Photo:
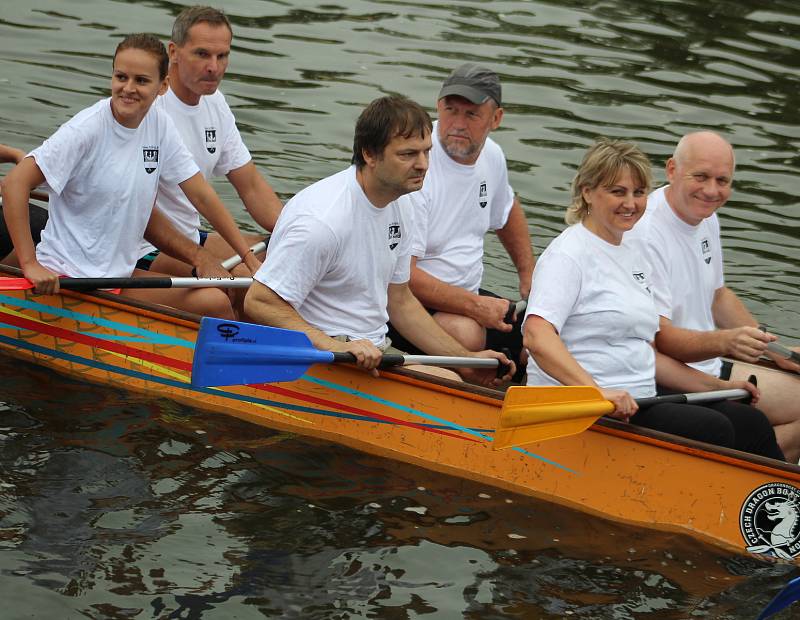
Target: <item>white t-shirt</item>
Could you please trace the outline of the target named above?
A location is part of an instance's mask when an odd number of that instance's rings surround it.
[[[352,167],[320,181],[301,191],[285,205],[271,238],[267,258],[254,277],[290,304],[306,322],[331,336],[348,336],[354,339],[368,339],[378,346],[383,345],[388,322],[387,301],[388,285],[406,283],[410,276],[410,226],[412,219],[412,207],[406,195],[382,208],[377,208],[370,203],[356,179],[356,167]]]
[[[44,176],[50,191],[49,218],[36,250],[38,262],[58,273],[74,277],[129,277],[141,255],[139,249],[159,187],[163,184],[175,185],[195,175],[198,169],[169,118],[163,111],[151,108],[137,129],[125,128],[114,119],[109,99],[105,99],[84,110],[68,121],[31,154]]]
[[[700,331],[714,331],[716,327],[712,313],[712,306],[715,292],[724,285],[722,253],[719,222],[716,213],[694,227],[680,219],[666,201],[665,186],[651,193],[648,199],[646,214],[625,237],[638,248],[652,266],[651,280],[658,313],[668,319],[677,327]],[[688,365],[718,377],[722,362],[718,357]]]
[[[252,156],[243,142],[235,123],[235,119],[222,93],[218,90],[210,95],[202,96],[197,106],[191,106],[184,103],[170,89],[157,99],[153,106],[165,110],[172,119],[180,135],[206,180],[216,176],[224,176],[248,163]],[[170,220],[177,230],[195,242],[199,242],[200,215],[178,185],[167,185],[159,192],[156,205]],[[154,247],[145,241],[140,250],[142,256],[152,251]]]
[[[658,329],[658,319],[649,285],[647,262],[624,239],[619,247],[608,243],[578,223],[568,228],[553,240],[537,261],[534,274],[535,285],[529,299],[526,316],[538,315],[553,325],[570,353],[603,389],[626,389],[636,398],[653,396],[655,392],[655,353],[651,344]],[[527,369],[528,385],[561,385],[558,381],[543,371],[530,355]]]
[[[477,293],[483,274],[484,237],[488,231],[501,228],[505,225],[514,201],[514,193],[509,184],[506,161],[502,149],[488,137],[475,165],[464,165],[456,162],[444,151],[438,138],[438,121],[433,128],[429,166],[422,189],[409,195],[415,207],[415,231],[411,254],[417,257],[417,266],[445,283]]]

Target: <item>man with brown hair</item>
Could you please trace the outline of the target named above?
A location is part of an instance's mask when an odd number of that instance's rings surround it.
[[[269,253],[245,299],[245,311],[258,322],[277,327],[303,331],[318,349],[353,353],[360,367],[373,371],[390,343],[386,337],[387,321],[390,317],[396,329],[421,350],[434,355],[492,357],[507,363],[505,356],[488,350],[472,354],[438,326],[408,288],[413,208],[406,194],[421,189],[427,168],[431,139],[431,122],[427,113],[416,103],[402,96],[382,97],[369,104],[360,115],[355,128],[352,166],[304,189],[288,202],[272,236]],[[462,376],[488,385],[493,382],[494,372],[463,369]]]

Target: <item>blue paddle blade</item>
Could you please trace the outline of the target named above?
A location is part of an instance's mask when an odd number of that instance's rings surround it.
[[[303,375],[310,365],[317,363],[331,363],[334,357],[333,352],[316,350],[304,332],[274,328],[256,324],[203,317],[201,323],[194,353],[191,384],[200,387],[291,381]]]
[[[790,581],[775,597],[765,608],[758,617],[757,620],[765,620],[800,599],[800,576]]]

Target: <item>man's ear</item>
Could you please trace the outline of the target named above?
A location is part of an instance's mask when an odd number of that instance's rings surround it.
[[[167,46],[167,50],[170,64],[174,62],[177,52],[177,45],[173,41],[169,41]]]
[[[362,149],[362,157],[368,167],[373,167],[375,163],[378,158],[375,155],[365,148],[366,149]]]
[[[504,109],[501,107],[497,107],[493,113],[492,124],[491,129],[493,130],[497,129],[500,125],[504,114]]]
[[[667,181],[671,183],[675,174],[676,167],[676,163],[674,158],[668,158],[665,168],[666,177]]]

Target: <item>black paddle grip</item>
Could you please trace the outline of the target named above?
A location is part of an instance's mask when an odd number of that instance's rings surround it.
[[[508,299],[509,305],[508,309],[504,318],[504,322],[508,324],[512,324],[513,326],[514,320],[514,315],[516,308],[516,303]]]
[[[755,386],[757,386],[757,377],[754,375],[750,375],[747,381]],[[752,403],[752,394],[750,394],[747,398],[740,401],[746,404],[749,405]]]
[[[396,366],[402,366],[406,360],[402,354],[383,354],[382,359],[379,365],[382,368]],[[333,352],[333,363],[356,363],[356,356],[349,352]]]
[[[59,287],[70,290],[87,291],[101,289],[134,288],[171,288],[172,284],[171,278],[167,277],[149,277],[145,278],[59,278]]]
[[[511,366],[508,364],[499,363],[498,359],[498,364],[496,372],[496,378],[501,378],[510,372]],[[503,353],[510,361],[512,358],[511,351],[507,348],[502,348],[500,352]],[[512,302],[511,308],[513,312],[514,304]]]

